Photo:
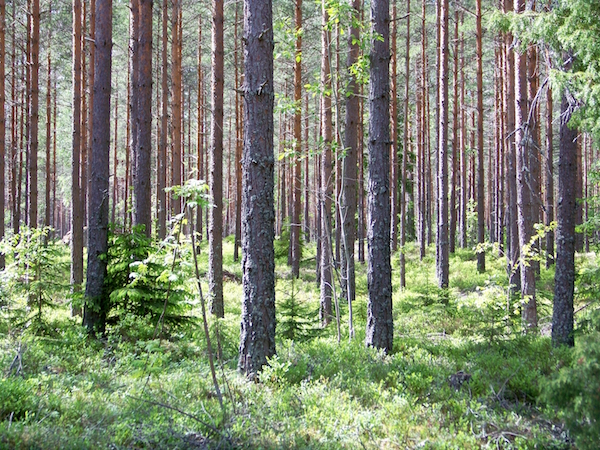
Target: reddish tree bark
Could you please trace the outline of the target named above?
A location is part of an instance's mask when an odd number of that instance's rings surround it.
[[[134,60],[134,68],[133,80],[137,85],[134,91],[138,97],[132,98],[132,102],[136,104],[134,111],[136,116],[131,118],[136,124],[135,130],[137,134],[135,141],[136,147],[133,152],[136,158],[134,180],[134,225],[144,225],[146,236],[151,237],[152,214],[151,159],[152,117],[152,0],[134,0],[133,7],[139,9],[134,16],[134,20],[138,20],[136,40],[137,56]]]
[[[300,262],[301,206],[302,189],[301,182],[301,163],[302,133],[302,0],[295,0],[295,33],[296,37],[295,44],[294,85],[294,108],[293,131],[294,135],[293,142],[294,152],[292,177],[293,175],[292,192],[293,199],[292,203],[290,229],[290,246],[291,256],[292,276],[298,278]]]

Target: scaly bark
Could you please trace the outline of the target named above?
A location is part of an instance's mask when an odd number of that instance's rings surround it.
[[[390,209],[389,186],[389,64],[390,60],[389,39],[389,0],[373,0],[371,4],[372,33],[382,38],[372,40],[370,89],[369,98],[370,110],[369,131],[369,185],[368,189],[369,201],[368,206],[370,219],[368,229],[368,295],[366,345],[386,350],[388,354],[392,351],[393,343],[392,294],[390,251]]]
[[[96,3],[95,14],[96,19],[95,54],[94,62],[95,70],[95,78],[94,87],[95,93],[93,117],[93,141],[90,188],[90,206],[88,218],[88,228],[89,232],[87,273],[83,323],[90,333],[104,332],[108,301],[108,294],[104,288],[104,279],[106,275],[106,254],[108,247],[108,233],[109,203],[108,193],[109,183],[110,121],[111,72],[112,66],[111,50],[112,46],[112,0],[101,0]]]
[[[273,109],[274,105],[273,70],[273,50],[274,42],[272,20],[272,0],[244,0],[244,33],[245,49],[244,114],[245,126],[243,164],[242,243],[243,292],[241,338],[239,353],[239,369],[250,378],[255,378],[270,357],[275,354],[275,305],[274,221],[275,217],[273,191],[274,187]]]

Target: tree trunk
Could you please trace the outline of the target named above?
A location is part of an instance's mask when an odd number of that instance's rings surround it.
[[[136,93],[140,96],[131,100],[138,105],[135,110],[137,117],[133,117],[138,135],[136,140],[137,148],[133,150],[136,157],[134,184],[134,225],[144,225],[146,236],[150,237],[152,221],[151,206],[152,202],[151,173],[152,104],[152,0],[134,0],[133,7],[138,9],[138,13],[133,17],[139,19],[137,39],[137,58],[133,60],[139,65],[135,66],[133,78],[137,84]]]
[[[398,82],[397,77],[397,11],[396,0],[393,0],[392,14],[391,49],[391,135],[390,182],[391,220],[391,251],[396,252],[398,248],[398,232],[399,199],[398,186],[399,188],[398,171],[399,167],[398,160],[398,146],[399,142],[398,135],[398,109],[397,86]]]
[[[29,153],[29,168],[28,172],[29,176],[29,225],[33,228],[37,227],[38,223],[38,217],[37,213],[38,205],[38,138],[39,102],[39,65],[40,35],[40,7],[39,0],[31,0],[31,27],[30,34],[31,38],[30,79],[30,91],[28,96],[29,106],[29,135],[28,139]]]
[[[356,189],[359,106],[358,89],[355,76],[350,73],[347,87],[346,100],[345,132],[344,147],[345,154],[342,169],[342,182],[341,205],[340,209],[342,230],[341,242],[342,256],[341,254],[343,283],[347,300],[351,303],[355,298],[355,280],[354,247],[356,232],[355,220],[357,201]],[[347,64],[348,72],[358,59],[360,34],[358,27],[355,23],[360,16],[361,0],[352,0],[352,13],[353,21],[348,39],[349,50]]]
[[[5,0],[0,0],[0,240],[4,239],[5,231],[5,144],[6,133],[5,124],[5,36]],[[5,269],[5,258],[3,253],[0,253],[0,270]]]
[[[477,68],[477,109],[478,113],[477,126],[477,134],[478,138],[477,143],[477,241],[478,245],[483,246],[485,239],[485,209],[484,186],[485,181],[484,176],[484,146],[483,123],[483,116],[484,112],[483,105],[483,61],[481,11],[481,0],[476,0],[476,38]],[[477,270],[481,273],[485,272],[485,252],[481,248],[477,255]]]
[[[515,131],[515,111],[516,107],[515,98],[515,55],[512,49],[513,35],[506,33],[505,38],[505,88],[504,94],[505,98],[504,102],[506,110],[506,134],[504,138],[506,143],[507,165],[507,197],[508,202],[506,218],[507,230],[507,269],[511,293],[519,292],[521,288],[521,280],[519,259],[520,255],[518,222],[517,213],[517,187],[516,148],[514,135]],[[514,10],[510,0],[505,0],[505,13]]]
[[[245,124],[243,166],[242,240],[243,296],[239,369],[250,378],[255,378],[270,357],[275,354],[275,332],[274,225],[274,168],[273,123],[274,92],[273,87],[273,46],[272,5],[270,0],[244,0],[245,48],[244,116]]]
[[[577,201],[576,194],[576,179],[578,171],[576,141],[578,133],[576,129],[571,129],[568,125],[571,110],[567,95],[563,93],[561,105],[561,115],[560,138],[558,168],[558,198],[556,244],[556,266],[552,326],[552,341],[555,346],[563,344],[570,346],[574,346],[574,337],[573,333],[574,321],[573,301],[574,295],[575,265],[574,261],[575,247],[575,234]]]
[[[450,217],[449,230],[449,253],[455,253],[457,221],[457,187],[459,171],[459,162],[458,158],[459,152],[459,82],[458,78],[459,64],[459,12],[456,8],[454,22],[454,44],[453,67],[453,110],[452,114],[453,118],[452,134],[452,167],[450,197],[450,208],[449,213]]]
[[[440,25],[439,58],[440,62],[439,71],[438,115],[439,119],[438,128],[438,150],[437,213],[436,267],[438,286],[443,289],[449,287],[449,259],[448,226],[448,50],[449,34],[448,25],[449,5],[448,0],[442,0],[440,4]]]
[[[204,176],[204,84],[204,70],[202,66],[202,15],[198,16],[198,57],[197,72],[198,76],[197,95],[197,173],[198,180],[205,180]],[[203,212],[202,208],[197,208],[196,231],[198,235],[198,240],[202,242],[203,236]],[[163,92],[163,96],[165,103],[163,107],[165,111],[168,111],[168,93]],[[165,55],[163,60],[166,68],[166,42],[165,45]],[[167,83],[168,79],[164,79],[165,87],[168,91]]]
[[[172,17],[172,87],[173,91],[172,106],[172,133],[171,184],[174,186],[182,184],[182,123],[183,119],[182,114],[182,43],[180,40],[181,16],[182,0],[173,0]],[[172,195],[171,202],[171,207],[175,216],[182,212],[181,205],[181,200]]]
[[[51,220],[52,202],[51,204],[52,181],[51,177],[52,173],[51,169],[52,157],[51,159],[52,143],[52,82],[52,65],[51,50],[48,48],[47,63],[46,103],[46,129],[45,168],[45,205],[44,226],[49,227],[52,225]],[[49,33],[48,44],[51,44],[51,33]],[[4,90],[1,85],[2,95],[4,95]],[[4,134],[0,129],[0,137]],[[50,2],[50,13],[52,10],[52,6]],[[4,143],[4,138],[0,138]],[[0,192],[5,192],[1,188]],[[5,121],[2,120],[3,126]]]
[[[73,0],[73,121],[71,183],[72,181],[71,202],[72,213],[71,224],[71,283],[73,292],[79,292],[83,279],[83,208],[81,195],[80,162],[82,144],[81,139],[81,78],[82,72],[81,61],[82,47],[81,0]],[[81,314],[80,308],[73,308],[71,312],[75,315]]]
[[[302,121],[302,0],[295,0],[295,34],[296,38],[295,42],[294,75],[294,108],[293,131],[294,135],[293,140],[293,153],[292,164],[293,164],[291,189],[292,198],[290,228],[290,249],[291,255],[292,277],[299,278],[300,252],[301,217],[301,198],[302,194],[301,177]]]
[[[531,180],[527,165],[531,149],[529,143],[531,136],[530,131],[526,123],[528,111],[527,104],[527,74],[526,55],[517,55],[515,57],[515,129],[517,192],[517,211],[521,266],[521,293],[523,302],[522,315],[523,324],[526,330],[532,330],[537,328],[537,313],[535,285],[535,272],[533,266],[524,262],[532,257],[526,252],[533,234],[533,225],[531,221],[532,193],[530,188]],[[514,0],[515,13],[522,12],[522,0]]]
[[[410,144],[409,137],[409,105],[410,83],[410,17],[411,11],[410,4],[410,0],[407,0],[406,4],[407,8],[406,42],[405,57],[405,73],[404,110],[404,125],[403,146],[402,167],[401,171],[400,208],[400,250],[399,259],[400,265],[399,269],[400,273],[400,288],[406,288],[406,262],[405,254],[407,219],[406,214],[407,210],[406,206],[407,196],[407,160],[410,154],[409,149]]]
[[[104,332],[105,322],[108,305],[108,294],[104,288],[104,280],[106,273],[106,254],[108,246],[108,225],[109,206],[108,192],[110,140],[110,118],[112,26],[112,0],[97,1],[95,15],[96,19],[95,52],[94,64],[95,68],[94,94],[92,167],[90,189],[90,207],[88,217],[88,231],[89,229],[87,275],[83,323],[90,333]]]
[[[224,67],[224,53],[223,30],[224,17],[222,0],[213,0],[212,66],[212,115],[211,138],[211,151],[209,181],[212,205],[209,209],[209,269],[208,273],[210,294],[212,299],[211,312],[219,318],[224,318],[222,260],[223,214],[223,117]]]
[[[236,189],[235,212],[235,228],[234,251],[234,261],[239,261],[239,248],[241,244],[241,214],[242,192],[242,171],[241,163],[243,148],[243,113],[240,101],[240,96],[236,94],[235,101],[235,121],[236,132],[235,155]],[[242,78],[239,75],[239,56],[240,48],[238,44],[238,23],[239,17],[237,1],[235,7],[235,24],[234,29],[235,39],[234,54],[235,76],[235,83],[236,89],[240,86]]]
[[[333,188],[333,166],[331,146],[333,138],[331,100],[331,77],[329,53],[330,49],[330,33],[327,27],[329,17],[326,9],[323,4],[322,9],[323,22],[322,38],[321,83],[322,87],[321,102],[321,130],[323,142],[323,150],[321,156],[321,177],[320,198],[321,216],[320,267],[321,271],[320,280],[320,319],[323,326],[329,324],[332,316],[332,285],[333,281],[332,270],[333,245],[332,240],[332,219],[331,215]]]
[[[369,199],[368,254],[368,295],[366,345],[384,349],[388,353],[392,352],[393,342],[392,294],[390,251],[390,235],[389,160],[389,65],[390,58],[389,41],[389,0],[372,0],[371,11],[373,34],[381,37],[372,40],[370,90],[369,100],[370,106],[369,135],[369,186],[368,191]]]

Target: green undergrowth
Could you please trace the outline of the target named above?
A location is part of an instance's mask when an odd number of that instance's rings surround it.
[[[97,342],[88,338],[77,318],[71,318],[67,295],[44,315],[43,331],[29,323],[12,326],[8,299],[3,301],[0,324],[0,449],[98,449],[292,448],[443,449],[488,448],[573,448],[575,440],[564,425],[570,419],[551,407],[562,400],[553,396],[552,383],[567,383],[570,377],[555,378],[560,369],[572,368],[573,356],[569,349],[553,349],[548,336],[522,336],[518,302],[508,298],[504,260],[488,253],[486,274],[477,274],[475,253],[461,249],[451,259],[450,290],[443,292],[436,286],[433,248],[422,262],[415,247],[407,246],[407,287],[401,291],[394,277],[394,351],[390,356],[364,346],[367,296],[366,267],[357,263],[357,298],[353,305],[355,337],[349,340],[347,304],[340,300],[341,339],[338,343],[335,322],[323,330],[317,325],[319,293],[315,278],[314,244],[305,242],[300,280],[293,280],[284,260],[277,264],[278,352],[261,374],[259,382],[249,382],[236,371],[242,294],[240,263],[233,261],[233,240],[227,239],[224,244],[226,318],[210,322],[212,346],[220,348],[221,359],[217,361],[217,374],[225,405],[221,408],[211,380],[205,336],[196,322],[170,331],[160,340],[152,338],[155,324],[147,318],[131,314],[109,328],[105,337]],[[584,361],[578,377],[594,372],[593,358],[577,349],[574,357]],[[540,316],[547,315],[551,296],[540,295]],[[201,274],[206,274],[207,244],[201,243]],[[540,283],[547,283],[551,272],[542,269]],[[574,419],[578,425],[587,417],[579,413]],[[586,324],[593,323],[591,307]],[[393,257],[394,275],[399,260]]]

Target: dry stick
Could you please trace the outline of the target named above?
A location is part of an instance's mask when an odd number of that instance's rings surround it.
[[[192,246],[192,250],[196,279],[200,297],[204,331],[207,343],[207,347],[209,359],[210,368],[214,386],[221,408],[224,412],[224,406],[222,396],[216,376],[216,373],[214,365],[212,348],[210,338],[206,313],[205,301],[203,296],[203,292],[201,286],[197,255],[195,250],[196,246],[195,237],[195,233],[191,232]]]

